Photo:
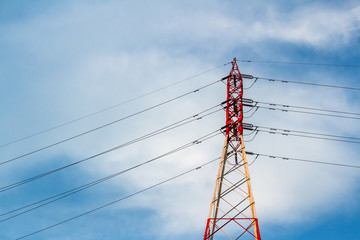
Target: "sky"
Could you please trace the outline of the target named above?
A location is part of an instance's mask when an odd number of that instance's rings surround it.
[[[0,165],[0,182],[3,187],[94,155],[201,112],[226,100],[226,86],[217,80],[229,75],[233,58],[237,58],[241,73],[258,77],[360,88],[360,67],[351,67],[360,63],[360,1],[246,1],[202,1],[95,1],[39,1],[0,0],[0,78],[1,88],[0,160],[6,161],[125,117],[131,116],[101,129],[7,163]],[[124,197],[199,166],[220,156],[225,136],[220,134],[200,143],[127,172],[107,181],[35,210],[5,221],[6,212],[88,183],[147,161],[218,130],[225,125],[225,112],[221,110],[200,119],[150,138],[97,157],[12,189],[0,193],[0,239],[16,239],[58,223]],[[360,169],[258,157],[250,167],[250,173],[261,235],[265,240],[328,239],[360,239]],[[214,162],[178,178],[107,207],[30,236],[24,239],[160,239],[202,239],[215,183],[218,164]],[[356,90],[264,81],[258,80],[251,88],[244,91],[244,97],[257,101],[360,113],[360,92]],[[359,143],[340,142],[318,139],[258,133],[253,140],[251,135],[244,138],[247,151],[272,155],[360,166]],[[245,122],[258,126],[313,132],[360,138],[360,120],[260,109],[253,115],[245,114]],[[324,63],[342,65],[338,66],[274,63],[269,62]],[[17,142],[17,140],[69,122],[68,124]],[[154,108],[154,106],[189,92],[190,94]],[[244,79],[244,87],[249,87],[254,80]]]

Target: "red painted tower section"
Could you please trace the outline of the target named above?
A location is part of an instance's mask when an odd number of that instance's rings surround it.
[[[242,125],[243,121],[243,80],[236,61],[235,57],[232,63],[232,68],[229,75],[227,79],[227,96],[226,119],[226,136],[228,136],[228,141],[230,145],[236,154],[237,152],[241,144],[240,139],[243,133],[243,129]],[[238,163],[237,154],[235,156],[235,160],[236,164]]]
[[[226,120],[226,124],[227,126],[226,131],[226,135],[229,135],[229,140],[234,139],[239,140],[239,137],[242,133],[243,109],[242,103],[243,99],[243,80],[240,73],[238,66],[235,58],[232,64],[233,66],[227,79],[227,97]]]

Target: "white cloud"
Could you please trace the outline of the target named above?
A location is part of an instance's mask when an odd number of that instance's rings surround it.
[[[328,46],[335,46],[339,44],[346,44],[355,36],[359,36],[359,25],[360,21],[359,17],[360,11],[360,6],[356,6],[355,8],[329,9],[321,5],[319,6],[315,5],[315,6],[306,7],[300,10],[294,12],[290,12],[286,14],[276,14],[265,21],[256,24],[257,34],[267,38],[280,40],[288,42],[307,44],[322,48]]]
[[[265,8],[263,16],[253,11],[247,12],[251,7],[244,6],[241,14],[236,17],[228,15],[223,7],[207,9],[205,4],[195,10],[168,4],[163,8],[155,4],[138,7],[134,4],[111,3],[103,6],[83,4],[63,9],[50,16],[45,14],[37,17],[28,22],[10,26],[6,39],[13,41],[13,47],[30,54],[29,62],[37,58],[40,64],[52,63],[38,69],[46,73],[43,80],[33,76],[25,76],[21,84],[31,78],[31,86],[24,90],[32,100],[21,111],[28,113],[28,121],[38,128],[56,123],[61,119],[70,119],[142,94],[146,92],[193,75],[220,61],[217,57],[225,55],[237,48],[255,48],[259,42],[275,41],[309,45],[318,48],[342,46],[359,35],[360,7],[332,9],[319,5],[307,6],[284,13],[277,9]],[[358,174],[336,168],[264,159],[259,159],[251,169],[257,208],[261,224],[276,223],[280,224],[314,220],[319,215],[344,202],[343,195],[351,195]],[[160,188],[144,194],[121,207],[145,207],[155,210],[159,217],[156,221],[169,233],[173,231],[185,232],[204,229],[217,171],[216,164]],[[225,86],[217,85],[193,97],[130,120],[125,124],[89,136],[82,142],[62,146],[57,152],[65,153],[76,159],[85,157],[143,134],[223,101],[225,96]],[[153,140],[118,151],[83,165],[83,170],[96,177],[106,175],[143,161],[196,138],[222,125],[224,117],[219,114],[207,121],[164,135]],[[223,139],[219,138],[213,141],[127,174],[122,180],[112,182],[109,189],[120,188],[131,192],[196,166],[221,154]],[[252,143],[246,144],[249,151],[256,151],[283,156],[308,158],[323,161],[356,159],[356,148],[310,139],[279,138],[260,135]],[[360,110],[349,99],[345,92],[293,86],[280,86],[269,89],[269,85],[259,85],[249,92],[248,98],[304,106],[320,106],[326,108],[329,104],[336,109]],[[224,76],[229,71],[222,69],[217,72],[210,73],[171,90],[165,91],[70,127],[60,135],[69,136],[75,131],[91,128],[178,95]],[[348,121],[318,119],[309,116],[262,112],[249,121],[265,125],[294,129],[324,132],[351,131],[359,133],[358,124]],[[23,131],[6,129],[9,136],[20,135]],[[336,76],[326,75],[325,81],[336,81]],[[258,66],[250,71],[267,72]],[[24,124],[22,119],[17,119],[16,125]],[[50,136],[43,140],[44,144],[54,137]],[[310,212],[315,218],[309,219]],[[205,60],[203,56],[212,56]],[[44,108],[48,116],[44,117]],[[282,75],[281,71],[273,74]],[[306,75],[311,76],[310,70]]]

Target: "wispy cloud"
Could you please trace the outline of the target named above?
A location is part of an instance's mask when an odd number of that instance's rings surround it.
[[[330,53],[335,49],[346,50],[359,37],[360,6],[355,4],[338,7],[322,3],[299,6],[286,11],[276,5],[261,5],[243,4],[235,9],[228,3],[202,1],[194,3],[123,3],[109,1],[105,3],[69,3],[18,21],[2,23],[0,46],[7,54],[0,56],[0,62],[4,67],[0,72],[6,90],[2,96],[1,106],[6,113],[2,119],[2,134],[9,140],[100,109],[196,74],[211,66],[229,62],[234,54],[254,53],[269,59],[284,59],[317,57],[312,51]],[[344,195],[353,196],[360,175],[352,171],[329,167],[286,162],[280,160],[258,159],[251,168],[256,204],[262,224],[288,224],[314,221],[317,216],[333,211],[343,211],[340,207],[344,202]],[[202,234],[213,190],[217,168],[216,164],[123,203],[108,211],[121,214],[124,209],[147,209],[152,212],[151,217],[168,239],[170,235],[187,233]],[[225,99],[225,86],[219,84],[188,98],[130,120],[108,129],[24,161],[24,166],[35,172],[38,164],[56,164],[48,161],[54,155],[66,156],[63,162],[83,158],[166,125],[221,102]],[[95,179],[144,161],[223,126],[225,117],[220,113],[209,119],[110,154],[85,164],[78,169],[87,176],[77,178],[80,183],[88,177]],[[220,155],[224,140],[221,136],[186,151],[139,169],[94,190],[118,197],[137,190],[198,165]],[[222,68],[176,87],[67,127],[62,130],[11,148],[13,152],[3,152],[5,158],[116,119],[196,88],[226,75],[230,69]],[[270,102],[338,109],[359,112],[358,95],[342,91],[265,83],[258,83],[246,93],[246,97]],[[359,155],[358,147],[310,139],[288,138],[259,134],[254,141],[246,144],[247,150],[292,157],[300,157],[323,161],[355,162]],[[357,122],[286,113],[259,111],[247,122],[284,128],[343,134],[360,133]],[[292,78],[289,80],[329,82],[348,86],[351,82],[340,81],[347,71],[315,68],[302,69],[242,64],[241,71],[260,76]],[[2,181],[26,176],[14,164],[1,174]],[[273,49],[273,43],[279,45],[288,44],[296,48],[307,47],[301,54]]]

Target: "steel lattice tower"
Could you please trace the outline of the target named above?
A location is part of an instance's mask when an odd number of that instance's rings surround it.
[[[225,131],[225,141],[216,181],[215,189],[210,208],[209,216],[207,221],[204,240],[223,239],[254,239],[261,240],[256,213],[255,206],[251,185],[243,138],[243,128],[247,128],[243,121],[243,80],[236,62],[236,58],[234,58],[229,76],[223,79],[227,79],[227,101],[223,102],[226,104],[226,124],[223,128]]]

